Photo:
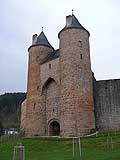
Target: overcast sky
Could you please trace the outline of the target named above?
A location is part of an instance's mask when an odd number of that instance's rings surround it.
[[[49,41],[56,50],[59,46],[58,33],[65,25],[65,19],[67,15],[71,14],[71,10],[74,9],[74,13],[80,22],[91,34],[90,39],[91,57],[92,69],[94,73],[97,80],[107,79],[111,79],[120,78],[120,0],[63,0],[1,0],[0,7],[0,94],[7,92],[15,92],[26,91],[27,81],[27,76],[28,54],[27,50],[31,43],[32,35],[36,33],[40,34],[42,25],[44,27],[44,31]]]

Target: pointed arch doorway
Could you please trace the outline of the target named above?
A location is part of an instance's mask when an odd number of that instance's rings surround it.
[[[55,120],[50,122],[48,128],[49,126],[49,131],[48,129],[49,133],[48,132],[49,135],[50,136],[59,136],[60,134],[60,125],[58,121]]]

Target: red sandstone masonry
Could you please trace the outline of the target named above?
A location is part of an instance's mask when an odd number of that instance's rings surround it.
[[[42,45],[34,46],[29,49],[29,55],[28,78],[27,95],[26,108],[25,131],[26,136],[41,135],[49,135],[49,127],[51,121],[57,121],[60,125],[60,136],[77,136],[83,134],[92,129],[95,128],[94,111],[93,95],[92,76],[90,59],[89,38],[88,32],[80,29],[70,28],[71,29],[64,30],[59,34],[60,40],[60,47],[59,51],[60,53],[60,57],[45,63],[42,63],[45,58],[54,49]],[[82,41],[82,48],[79,42],[79,41]],[[49,63],[52,66],[49,69]]]
[[[61,32],[60,35],[60,64],[61,92],[61,112],[63,113],[61,116],[61,134],[62,136],[66,136],[81,135],[81,133],[85,130],[91,129],[95,128],[94,111],[93,95],[92,76],[90,60],[89,40],[89,36],[87,32],[83,30],[75,29],[68,29],[66,30]],[[82,47],[79,46],[79,41],[82,41]],[[82,57],[81,59],[81,55],[82,53]]]
[[[41,88],[40,68],[40,64],[41,64],[43,60],[48,54],[49,53],[53,51],[54,50],[46,46],[43,46],[39,45],[41,46],[32,47],[30,48],[29,53],[29,61],[28,74],[28,78],[27,95],[27,101],[26,118],[26,122],[25,133],[27,136],[34,135],[44,135],[45,133],[45,110],[43,106],[42,105],[42,100],[40,92]]]

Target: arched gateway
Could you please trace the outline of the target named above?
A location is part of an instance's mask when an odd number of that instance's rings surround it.
[[[55,121],[51,121],[53,122],[49,123],[49,124],[48,128],[49,127],[48,131],[49,133],[48,132],[49,136],[59,136],[60,134],[60,126],[59,122]]]

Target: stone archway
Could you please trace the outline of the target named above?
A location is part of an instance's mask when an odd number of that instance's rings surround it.
[[[59,122],[55,121],[52,121],[49,125],[49,136],[59,136],[60,134],[60,126]]]

